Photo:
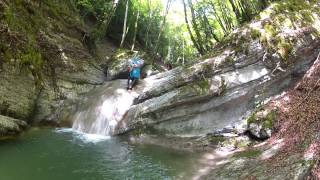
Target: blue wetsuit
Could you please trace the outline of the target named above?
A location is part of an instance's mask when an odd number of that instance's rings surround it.
[[[134,58],[130,60],[130,71],[128,79],[128,85],[127,89],[132,89],[133,85],[135,84],[138,79],[140,79],[140,70],[144,62],[138,58]]]
[[[140,68],[138,67],[132,67],[134,68],[130,71],[130,75],[129,75],[131,79],[140,79]]]

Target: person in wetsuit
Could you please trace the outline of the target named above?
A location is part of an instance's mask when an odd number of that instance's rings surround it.
[[[128,70],[129,72],[127,86],[127,90],[132,90],[133,87],[140,78],[140,73],[142,65],[143,67],[144,62],[143,60],[137,57],[135,57],[129,60],[129,65]]]

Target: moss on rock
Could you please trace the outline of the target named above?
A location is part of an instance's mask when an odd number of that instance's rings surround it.
[[[0,115],[0,137],[2,136],[15,135],[19,133],[24,129],[27,127],[27,123],[23,121],[19,120],[4,116]]]
[[[234,155],[234,157],[239,158],[253,158],[257,157],[262,154],[262,151],[261,151],[257,149],[254,149],[250,150],[246,150],[238,153]]]
[[[266,110],[262,108],[262,110],[260,107],[260,109],[254,112],[248,117],[247,122],[248,129],[251,134],[252,135],[256,137],[256,138],[263,139],[269,138],[271,136],[274,123],[274,122],[276,118],[276,111],[272,110]]]

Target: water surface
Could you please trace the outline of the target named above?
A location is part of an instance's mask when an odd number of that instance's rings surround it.
[[[32,129],[16,139],[10,140],[0,141],[0,180],[81,180],[128,179],[189,179],[195,167],[199,154],[183,152],[151,145],[134,145],[128,144],[125,140],[118,138],[109,138],[105,136],[89,135],[74,132],[70,129],[62,129],[58,130],[48,129]]]

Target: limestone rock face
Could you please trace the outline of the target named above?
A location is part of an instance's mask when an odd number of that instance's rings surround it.
[[[214,49],[216,52],[214,56],[190,67],[181,67],[146,78],[141,84],[139,88],[142,92],[139,97],[135,99],[135,104],[129,111],[127,115],[118,125],[116,134],[120,134],[137,129],[151,129],[157,132],[178,136],[201,136],[218,131],[225,128],[237,128],[248,115],[259,103],[272,96],[280,93],[292,86],[311,65],[318,55],[319,39],[313,35],[314,29],[304,28],[289,33],[281,31],[278,36],[283,36],[294,38],[296,43],[291,45],[295,54],[289,56],[287,60],[280,58],[279,52],[270,52],[261,42],[247,36],[248,29],[244,28],[237,31],[234,36],[245,40],[240,44],[246,44],[247,50],[240,51],[236,49],[237,45],[230,44]],[[270,131],[261,130],[261,128],[256,128],[260,136],[266,137],[270,136]],[[263,21],[253,23],[255,27],[263,26]]]
[[[4,64],[3,69],[0,73],[0,113],[1,114],[17,118],[28,118],[32,113],[34,105],[34,101],[36,97],[36,90],[34,80],[31,74],[24,72],[19,71],[16,66],[9,64]]]
[[[94,56],[89,49],[86,39],[88,38],[88,28],[80,19],[79,13],[75,11],[74,4],[64,1],[42,4],[44,11],[32,11],[39,8],[39,4],[31,1],[24,1],[18,4],[10,1],[0,1],[0,9],[5,10],[11,13],[16,17],[19,17],[19,21],[8,21],[4,16],[0,16],[0,38],[1,42],[0,49],[0,115],[16,118],[35,124],[42,123],[56,124],[58,120],[68,116],[67,109],[62,106],[70,104],[77,99],[80,95],[89,91],[105,81],[105,75],[104,70],[101,65],[104,64],[107,59],[105,54],[98,53]],[[58,5],[65,6],[53,14],[49,11]],[[31,21],[32,18],[32,23],[24,23],[24,20]]]
[[[35,115],[33,119],[34,122],[56,123],[61,117],[60,113],[64,111],[62,106],[68,102],[76,100],[80,95],[86,93],[98,85],[101,85],[105,79],[105,75],[102,69],[90,54],[87,49],[78,39],[61,35],[42,34],[40,38],[39,43],[42,48],[42,53],[47,60],[49,72],[44,72],[45,75],[44,80],[44,87],[39,92],[37,100],[37,105]]]

